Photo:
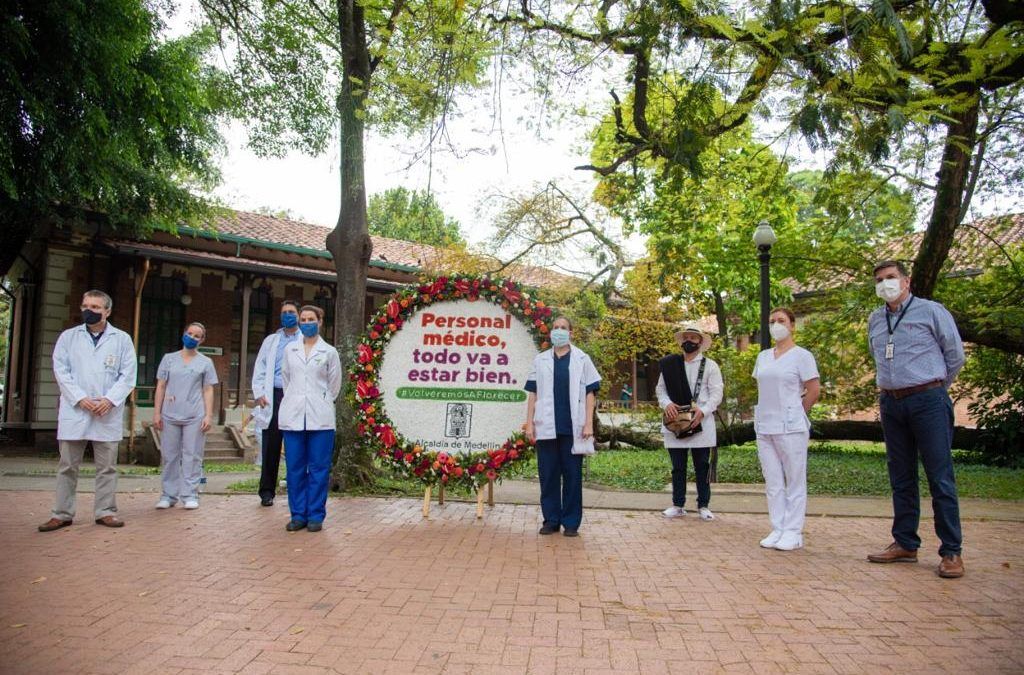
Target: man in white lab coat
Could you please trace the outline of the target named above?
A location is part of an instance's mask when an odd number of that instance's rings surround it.
[[[283,352],[288,345],[299,340],[300,334],[298,326],[299,303],[286,299],[281,305],[281,328],[265,338],[258,353],[253,372],[251,386],[256,405],[253,411],[254,425],[261,436],[262,465],[259,492],[262,506],[272,506],[276,493],[282,448],[282,436],[278,422],[278,412],[284,395],[282,375]]]
[[[102,291],[90,290],[84,294],[81,305],[83,324],[64,331],[59,337],[53,352],[54,375],[60,390],[57,437],[60,449],[55,505],[50,520],[38,527],[42,533],[70,526],[74,517],[78,474],[86,446],[91,441],[96,468],[94,513],[96,523],[109,527],[122,527],[125,523],[116,517],[117,453],[124,432],[123,419],[125,401],[135,387],[137,367],[136,353],[130,336],[107,322],[113,306],[111,297]]]

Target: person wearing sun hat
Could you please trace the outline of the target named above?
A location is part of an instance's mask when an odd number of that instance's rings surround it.
[[[711,336],[695,322],[686,322],[673,334],[683,353],[669,355],[659,360],[660,374],[656,389],[657,400],[664,414],[662,431],[665,445],[672,463],[672,505],[663,512],[666,517],[673,518],[685,515],[687,464],[687,451],[692,455],[696,479],[699,517],[706,521],[714,520],[714,515],[709,508],[710,496],[710,455],[717,443],[714,413],[722,400],[724,389],[722,374],[718,364],[703,354],[711,347]],[[679,416],[687,414],[687,408],[692,414],[692,422],[681,427],[675,423]],[[670,423],[676,430],[669,428]]]

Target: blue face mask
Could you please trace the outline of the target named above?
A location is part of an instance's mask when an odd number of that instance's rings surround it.
[[[299,324],[299,328],[302,334],[307,338],[316,336],[318,333],[318,324],[314,322],[315,323],[305,323]]]
[[[197,339],[187,333],[182,336],[182,342],[185,349],[191,350],[196,348],[200,344],[200,340]]]
[[[298,315],[290,312],[286,312],[281,314],[280,320],[283,327],[289,329],[294,328],[298,323]]]
[[[570,332],[568,329],[560,328],[554,328],[550,334],[552,344],[557,347],[568,345],[570,341]]]

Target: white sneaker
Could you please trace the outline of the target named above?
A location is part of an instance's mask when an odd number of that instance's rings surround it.
[[[668,518],[673,518],[678,517],[685,516],[687,512],[684,508],[675,506],[673,506],[668,508],[663,511],[663,515]]]
[[[714,515],[708,507],[703,507],[699,509],[699,516],[701,520],[706,521],[711,521],[715,519]]]
[[[169,498],[165,497],[161,497],[158,501],[155,506],[156,509],[170,509],[173,505]]]
[[[777,550],[788,551],[803,548],[802,537],[801,533],[788,532],[784,532],[773,548]]]
[[[779,541],[783,534],[783,532],[779,530],[773,530],[769,535],[760,541],[760,546],[764,548],[774,548]]]
[[[188,510],[193,510],[199,508],[199,504],[198,500],[194,499],[186,499],[184,503],[184,508]]]

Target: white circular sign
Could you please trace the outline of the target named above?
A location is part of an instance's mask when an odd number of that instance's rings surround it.
[[[454,300],[431,304],[413,314],[391,338],[384,350],[379,375],[379,384],[388,418],[405,439],[428,450],[459,454],[480,451],[500,446],[521,429],[526,414],[526,380],[538,351],[533,336],[521,320],[498,305],[482,300]]]

